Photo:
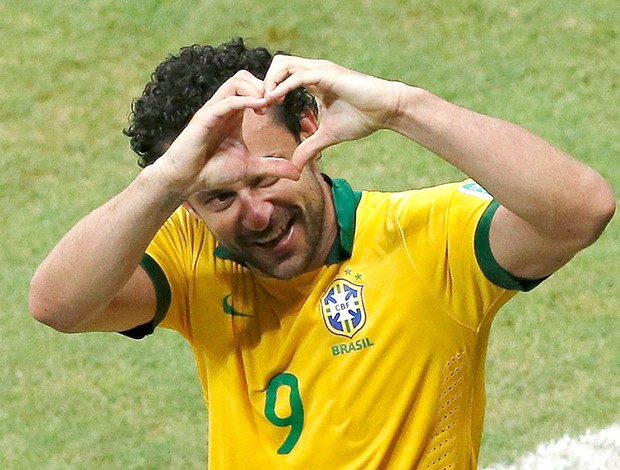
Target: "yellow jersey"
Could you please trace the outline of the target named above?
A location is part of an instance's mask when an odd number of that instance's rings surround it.
[[[476,468],[484,413],[484,367],[490,324],[497,310],[518,291],[534,287],[509,275],[493,260],[488,243],[488,227],[498,203],[472,180],[425,189],[400,192],[354,192],[343,179],[331,182],[340,231],[326,266],[288,281],[261,277],[229,258],[204,225],[179,208],[158,233],[148,249],[143,264],[156,286],[159,310],[153,323],[126,333],[137,337],[150,333],[156,324],[179,331],[192,346],[208,410],[209,464],[212,469],[471,469]]]

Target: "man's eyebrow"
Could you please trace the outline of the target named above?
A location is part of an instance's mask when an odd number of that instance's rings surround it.
[[[197,197],[202,198],[209,198],[213,197],[218,196],[225,193],[234,192],[233,188],[223,187],[221,188],[216,188],[207,190],[207,189],[199,191],[196,194]]]

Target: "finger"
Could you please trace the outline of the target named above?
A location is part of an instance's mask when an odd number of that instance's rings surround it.
[[[266,101],[262,98],[256,98],[244,96],[230,96],[214,103],[209,103],[202,107],[198,111],[193,117],[187,127],[181,132],[180,137],[189,145],[197,146],[206,145],[207,151],[212,152],[219,144],[225,136],[238,133],[242,122],[243,111],[248,108],[252,109],[264,107]]]
[[[277,87],[270,92],[266,93],[265,97],[269,106],[272,106],[281,103],[289,93],[301,87],[305,88],[319,100],[323,97],[323,91],[318,86],[320,79],[319,73],[314,72],[310,73],[304,72],[299,72],[289,77],[284,81],[277,85]]]
[[[278,55],[273,60],[264,80],[265,91],[266,95],[271,95],[275,89],[279,87],[284,82],[291,81],[291,86],[287,88],[289,91],[300,86],[309,85],[316,80],[314,71],[317,71],[322,61],[289,56]],[[281,94],[283,97],[286,93]]]
[[[265,92],[268,93],[276,87],[278,83],[279,83],[288,77],[292,72],[289,67],[291,56],[279,55],[273,56],[273,58],[269,68],[266,73],[264,80]]]
[[[265,93],[264,85],[263,81],[257,78],[248,71],[246,70],[241,70],[227,80],[218,88],[209,101],[217,101],[232,95],[245,96],[252,96],[258,98],[263,97]]]
[[[291,160],[294,165],[301,171],[305,165],[307,165],[309,161],[313,160],[324,150],[334,144],[334,142],[322,133],[319,128],[319,130],[300,143],[293,153]]]
[[[243,96],[233,95],[214,102],[208,101],[203,107],[198,110],[194,116],[195,119],[206,123],[228,116],[242,110],[248,109],[261,109],[265,107],[268,102],[262,97],[259,98],[250,96]]]
[[[300,169],[289,160],[283,158],[261,157],[259,158],[253,158],[251,164],[253,172],[262,177],[269,177],[271,176],[279,178],[284,178],[294,180],[298,180],[300,176]]]

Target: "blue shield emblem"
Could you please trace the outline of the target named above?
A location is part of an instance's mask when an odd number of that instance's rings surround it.
[[[363,300],[363,286],[351,282],[345,279],[338,278],[334,280],[326,292],[321,298],[320,305],[323,319],[328,330],[334,334],[345,337],[352,338],[356,333],[362,329],[366,321],[366,312]]]

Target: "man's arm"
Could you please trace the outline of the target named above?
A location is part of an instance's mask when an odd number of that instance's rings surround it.
[[[572,158],[532,133],[514,124],[465,109],[418,88],[397,85],[401,90],[398,109],[391,128],[424,146],[461,170],[488,190],[501,205],[493,219],[489,235],[492,252],[501,266],[517,277],[535,279],[547,276],[562,266],[581,249],[586,247],[597,239],[613,215],[615,208],[615,200],[609,185],[596,171]]]
[[[300,167],[326,148],[337,143],[361,138],[379,129],[391,129],[427,148],[474,179],[491,193],[501,205],[493,219],[490,231],[491,250],[501,266],[515,276],[533,279],[542,278],[562,266],[580,250],[595,241],[615,212],[615,200],[609,185],[597,172],[560,151],[539,137],[514,124],[468,110],[448,102],[423,89],[364,75],[326,61],[277,56],[264,80],[269,102],[279,101],[288,91],[302,85],[317,95],[322,105],[319,129],[298,147],[292,160]]]
[[[158,230],[175,209],[193,193],[206,188],[210,175],[207,163],[220,147],[238,132],[244,111],[249,108],[260,110],[265,106],[263,83],[248,72],[240,72],[224,84],[198,112],[161,158],[141,172],[135,180],[121,193],[85,217],[65,235],[38,268],[32,279],[30,293],[30,310],[36,319],[63,332],[102,331],[123,331],[148,322],[153,318],[156,310],[155,290],[144,270],[138,266],[147,246]],[[268,176],[299,178],[299,173],[295,166],[285,159],[260,159],[258,172]]]
[[[138,265],[151,239],[180,202],[170,195],[154,167],[148,167],[121,193],[79,221],[60,241],[38,268],[31,281],[30,298],[30,310],[36,319],[62,332],[103,331],[122,331],[150,321],[155,313],[155,291],[146,273]]]

